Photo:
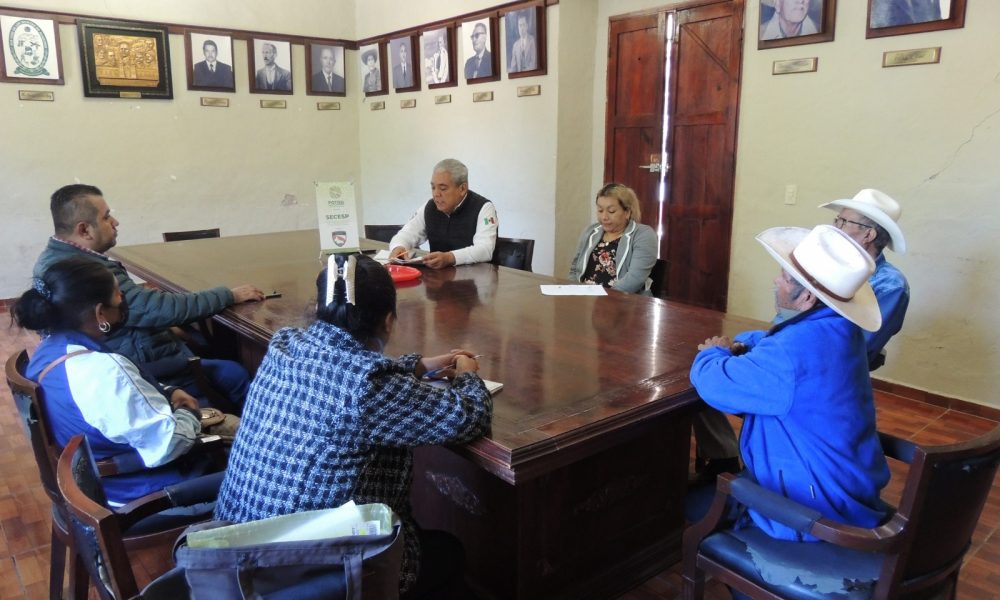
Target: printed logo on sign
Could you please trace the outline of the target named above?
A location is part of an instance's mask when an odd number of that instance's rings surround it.
[[[20,20],[13,24],[8,34],[10,54],[17,66],[14,74],[32,77],[51,75],[44,67],[48,60],[49,52],[49,45],[46,37],[37,24],[29,20]]]
[[[338,247],[342,247],[346,244],[347,240],[347,232],[342,230],[334,231],[333,230],[332,235],[333,243]]]
[[[331,186],[328,191],[330,198],[334,199],[338,199],[342,196],[342,192],[339,186]]]
[[[327,205],[328,203],[328,207],[333,208],[337,208],[346,206],[346,202],[342,200],[328,200]]]

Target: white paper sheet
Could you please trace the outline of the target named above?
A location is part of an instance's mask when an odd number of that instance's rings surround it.
[[[540,285],[541,291],[543,295],[556,296],[606,296],[607,293],[604,287],[599,285]]]

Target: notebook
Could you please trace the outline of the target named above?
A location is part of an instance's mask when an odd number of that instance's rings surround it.
[[[484,379],[483,382],[491,395],[495,395],[502,390],[504,386],[503,383]],[[448,380],[442,379],[423,379],[424,382],[439,387],[448,387],[450,383]]]

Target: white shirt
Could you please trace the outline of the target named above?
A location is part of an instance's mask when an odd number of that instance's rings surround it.
[[[472,245],[452,251],[456,265],[470,264],[491,261],[497,237],[498,223],[496,210],[494,204],[490,201],[486,201],[481,209],[477,218],[477,227],[472,241]],[[427,241],[426,226],[424,218],[424,206],[422,206],[390,241],[389,248],[401,247],[411,250],[418,247]]]

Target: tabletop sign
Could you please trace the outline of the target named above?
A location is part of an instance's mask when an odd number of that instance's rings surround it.
[[[357,211],[354,188],[352,182],[315,182],[321,251],[325,252],[340,253],[357,252],[360,248],[360,239],[358,229]]]

